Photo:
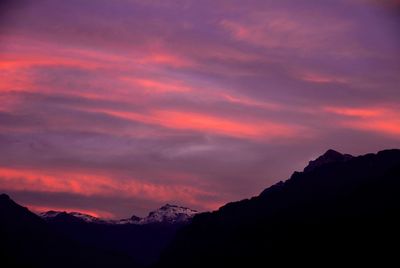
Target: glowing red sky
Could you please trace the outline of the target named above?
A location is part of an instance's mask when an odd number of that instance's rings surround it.
[[[0,191],[10,194],[15,200],[36,210],[61,209],[80,211],[108,217],[127,217],[133,213],[141,215],[168,202],[203,210],[215,209],[224,203],[256,195],[266,187],[289,176],[293,170],[302,169],[310,159],[331,148],[355,155],[400,146],[400,6],[397,1],[343,0],[218,1],[214,0],[191,1],[81,0],[5,0],[0,3]]]

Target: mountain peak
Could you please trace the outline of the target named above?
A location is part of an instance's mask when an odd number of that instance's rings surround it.
[[[198,213],[196,210],[192,210],[192,209],[175,205],[167,204],[158,209],[149,213],[149,214],[146,218],[142,219],[140,223],[142,224],[153,223],[175,223],[186,222],[191,219],[194,215]]]
[[[147,217],[141,218],[134,215],[130,218],[118,220],[112,220],[106,221],[110,224],[133,224],[142,225],[158,223],[165,223],[169,224],[182,223],[188,222],[194,215],[198,213],[197,211],[189,208],[170,204],[167,204],[155,210],[150,212]]]
[[[322,156],[334,156],[343,155],[343,154],[337,151],[332,149],[328,149]]]
[[[172,224],[177,223],[184,223],[190,220],[198,212],[189,208],[179,206],[170,204],[166,204],[158,209],[153,211],[149,213],[147,217],[143,218],[138,217],[134,215],[130,218],[123,219],[117,220],[108,220],[95,217],[90,215],[77,212],[53,211],[48,211],[37,214],[42,218],[48,221],[63,220],[67,219],[75,221],[82,221],[90,223],[113,224],[138,224],[140,225],[156,223],[168,223]]]
[[[70,219],[78,220],[86,222],[95,223],[100,223],[104,222],[104,221],[96,217],[86,214],[78,212],[73,212],[57,211],[49,210],[51,211],[43,212],[39,213],[38,215],[42,218],[46,220],[51,220],[63,218],[67,217]]]
[[[313,170],[316,168],[326,164],[337,162],[341,162],[346,161],[352,158],[353,158],[353,156],[348,154],[343,154],[339,152],[332,149],[329,149],[322,155],[317,158],[317,159],[310,161],[308,165],[304,168],[304,172],[308,172]]]

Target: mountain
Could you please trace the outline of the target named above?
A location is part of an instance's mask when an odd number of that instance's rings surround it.
[[[165,268],[174,267],[257,267],[261,266],[280,267],[291,265],[323,266],[360,265],[398,266],[398,248],[400,219],[400,150],[388,150],[356,157],[330,150],[313,161],[301,172],[295,172],[288,180],[279,182],[263,191],[256,197],[226,204],[217,211],[202,213],[186,208],[168,204],[150,213],[147,217],[141,218],[134,216],[128,219],[111,221],[76,212],[65,212],[49,211],[38,216],[13,201],[6,195],[0,195],[0,267],[149,267]]]
[[[135,215],[134,215],[129,218],[117,220],[107,220],[107,223],[110,224],[117,224],[121,225],[126,224],[140,224],[140,221],[143,219]]]
[[[185,223],[189,221],[194,215],[198,213],[197,211],[189,208],[166,204],[166,205],[154,211],[150,212],[147,217],[140,220],[140,224],[159,223],[172,223],[170,224],[179,223]]]
[[[398,266],[398,243],[400,236],[400,150],[387,150],[355,157],[330,150],[312,162],[301,172],[296,172],[286,181],[280,182],[265,190],[258,196],[237,202],[230,203],[213,212],[199,214],[195,216],[190,224],[180,230],[171,244],[163,253],[156,267],[272,267],[284,267],[290,265],[316,267],[354,265]]]
[[[184,224],[189,222],[194,215],[198,213],[197,211],[189,208],[173,205],[167,204],[156,210],[150,212],[147,217],[141,218],[134,215],[127,219],[114,220],[110,220],[98,218],[90,215],[77,212],[50,211],[39,213],[38,215],[45,220],[49,222],[82,222],[91,223],[116,225],[131,224],[143,225],[160,223],[165,224]]]
[[[32,213],[27,209],[17,204],[4,194],[0,194],[0,199],[0,267],[39,267],[43,268],[52,267],[122,267],[138,267],[129,256],[112,251],[107,251],[96,248],[83,245],[72,239],[57,232],[38,216]]]
[[[144,219],[134,216],[128,219],[116,220],[108,220],[102,219],[78,212],[71,212],[49,211],[36,215],[13,201],[4,193],[0,197],[0,235],[1,239],[0,256],[0,263],[2,267],[122,267],[143,267],[154,263],[159,257],[161,251],[171,242],[177,231],[183,226],[189,223],[196,211],[186,208],[168,204],[150,213]]]
[[[188,224],[197,211],[187,208],[168,204],[149,213],[147,217],[140,218],[135,215],[128,219],[114,220],[101,219],[93,216],[76,212],[68,212],[50,211],[39,214],[54,230],[84,245],[91,247],[96,247],[106,251],[113,251],[128,255],[138,263],[144,266],[152,264],[158,259],[160,254],[172,240],[178,230],[185,225]]]
[[[108,222],[99,218],[90,215],[77,212],[54,211],[53,211],[52,210],[46,212],[38,213],[38,216],[47,221],[81,221],[91,223],[95,223],[104,224],[108,223]]]
[[[316,168],[326,164],[337,162],[341,162],[349,160],[353,158],[353,156],[349,154],[342,154],[334,150],[330,149],[329,150],[315,160],[309,162],[309,164],[304,168],[304,172],[308,172],[313,170]]]

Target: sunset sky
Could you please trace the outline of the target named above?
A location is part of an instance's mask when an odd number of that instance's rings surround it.
[[[133,215],[144,216],[150,211],[166,203],[182,205],[203,211],[216,209],[224,203],[254,196],[277,181],[287,179],[294,170],[300,170],[311,160],[330,148],[356,155],[400,146],[400,1],[346,0],[259,0],[200,0],[196,1],[136,0],[7,0],[0,3],[0,191],[8,194],[16,201],[36,211],[53,209],[85,212],[97,216],[119,218]]]

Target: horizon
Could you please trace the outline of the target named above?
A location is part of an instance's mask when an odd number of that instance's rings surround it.
[[[65,208],[55,209],[54,208],[50,209],[43,207],[37,207],[33,206],[27,208],[36,214],[38,214],[52,211],[57,212],[64,212],[68,213],[75,212],[81,213],[101,219],[110,220],[116,220],[125,219],[129,218],[133,216],[139,216],[140,218],[144,218],[150,215],[150,213],[168,205],[192,209],[185,206],[166,203],[163,205],[156,208],[151,209],[145,214],[140,215],[134,212],[124,217],[119,217],[117,218],[111,214],[107,215],[107,214],[100,215],[92,211],[82,210],[78,208],[77,210],[71,209],[63,209]],[[319,157],[325,155],[328,151],[332,151],[337,152],[343,155],[350,155],[353,157],[358,157],[363,155],[354,155],[343,153],[333,149],[327,149],[324,153],[310,160],[310,161],[315,160]],[[212,210],[198,211],[196,212],[199,213],[210,212],[219,210],[220,207],[224,206],[228,203],[235,202],[241,200],[231,200],[217,208]],[[371,153],[376,154],[382,151],[393,150],[400,150],[400,148],[388,148],[373,152],[368,152]],[[252,196],[245,197],[245,199],[251,198],[257,196],[263,191],[274,185],[273,184],[263,189],[258,193]],[[290,179],[290,176],[289,178],[278,180],[276,183],[284,182]],[[296,172],[303,172],[303,170],[293,170],[292,173],[293,174]],[[1,193],[8,196],[12,199],[7,193]]]
[[[133,212],[131,214],[121,218],[103,216],[96,214],[91,211],[79,210],[78,208],[78,212],[77,210],[46,210],[46,208],[34,208],[36,207],[30,208],[28,207],[31,211],[38,215],[42,213],[52,212],[71,213],[77,212],[79,213],[95,217],[100,219],[111,220],[116,220],[127,219],[133,216],[138,216],[138,215]],[[139,216],[142,219],[150,215],[150,213],[155,211],[161,209],[161,208],[169,205],[170,206],[188,209],[192,209],[187,207],[170,204],[166,203],[168,204],[165,204],[160,207],[152,209],[151,210],[147,212],[147,214],[143,216]],[[200,213],[207,212],[209,211],[196,211],[196,213]],[[8,196],[12,199],[7,193],[2,193]]]
[[[257,195],[276,182],[288,179],[294,171],[303,169],[309,162],[331,148],[339,152],[356,156],[391,148],[400,148],[400,4],[399,0],[278,1],[193,1],[189,0],[153,1],[125,0],[115,1],[7,0],[0,3],[0,155],[0,193],[5,193],[18,203],[34,210],[76,211],[102,218],[125,218],[134,215],[142,216],[168,203],[201,211],[212,211],[227,203]]]
[[[51,212],[72,213],[77,212],[82,214],[91,216],[95,217],[99,219],[110,220],[120,220],[129,218],[133,216],[139,216],[140,218],[144,218],[150,215],[150,213],[168,205],[191,209],[191,208],[179,205],[171,204],[167,203],[157,208],[151,209],[145,214],[140,215],[134,212],[124,217],[116,217],[112,214],[97,214],[96,212],[88,210],[75,209],[55,208],[53,207],[49,209],[49,208],[37,206],[28,206],[27,208],[34,213],[38,215],[42,213]],[[343,153],[333,149],[328,149],[322,154],[310,160],[308,163],[309,164],[314,160],[326,154],[327,152],[332,151],[339,153],[343,155],[349,155],[352,157],[358,157],[364,155],[354,155]],[[251,198],[256,196],[265,190],[277,183],[285,182],[291,178],[289,176],[288,178],[279,180],[275,183],[261,190],[258,194],[244,198],[245,199]],[[196,213],[212,212],[218,210],[229,203],[236,202],[242,200],[231,200],[217,208],[212,210],[198,211]],[[370,152],[367,154],[376,154],[383,151],[394,150],[400,150],[400,149],[396,148],[387,148],[374,152]],[[13,197],[8,194],[4,192],[5,193],[0,193],[0,195],[5,195],[13,200]],[[295,170],[291,172],[293,174],[297,172],[304,172],[304,170]],[[305,169],[308,165],[304,166]]]
[[[76,212],[84,214],[95,217],[101,219],[106,219],[104,220],[112,219],[117,220],[129,218],[133,216],[139,216],[135,212],[131,213],[131,214],[121,218],[116,218],[111,215],[101,215],[97,214],[92,211],[80,210],[81,209],[75,210],[63,210],[62,208],[59,210],[47,210],[47,208],[39,207],[28,207],[31,211],[37,214],[49,212],[64,212],[69,213]],[[172,206],[176,206],[184,208],[188,208],[188,207],[171,204],[167,203],[159,207],[149,210],[146,215],[141,215],[140,218],[148,217],[150,213],[168,205]],[[388,148],[373,152],[368,152],[374,154],[382,151],[393,150],[400,150],[400,149],[396,148]],[[325,153],[320,155],[321,156],[325,154],[329,151],[337,152],[343,155],[349,155],[345,153],[339,152],[333,149],[328,149]],[[219,207],[213,210],[201,211],[196,212],[198,213],[210,212],[219,210]],[[277,181],[276,183],[284,182],[290,179],[290,177]],[[303,170],[295,170],[291,173],[293,174],[296,172],[303,172]],[[274,184],[261,190],[260,193],[265,190],[274,185]],[[258,194],[247,197],[246,199],[251,197],[258,196]],[[241,200],[233,200],[227,203],[235,202]],[[351,155],[353,157],[363,156],[361,155]],[[310,159],[310,161],[317,159],[318,158]],[[7,192],[2,194],[4,194],[8,196]],[[224,206],[228,203],[220,205]]]

